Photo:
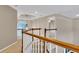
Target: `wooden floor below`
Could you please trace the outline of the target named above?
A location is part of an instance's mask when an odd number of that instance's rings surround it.
[[[3,53],[21,53],[22,41],[21,40],[17,40],[17,42],[11,46],[6,49],[1,52]]]

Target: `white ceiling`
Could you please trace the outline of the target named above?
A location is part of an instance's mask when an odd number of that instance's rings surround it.
[[[32,15],[36,17],[49,15],[57,13],[57,14],[61,14],[65,16],[73,18],[73,17],[77,17],[75,16],[79,14],[79,5],[18,5],[17,7],[16,5],[17,12],[18,10],[18,15],[31,15],[32,17]]]

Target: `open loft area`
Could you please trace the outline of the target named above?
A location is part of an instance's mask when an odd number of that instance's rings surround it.
[[[3,35],[2,34],[5,34],[2,32],[3,30],[1,32],[2,38],[3,40],[0,39],[0,44],[1,42],[0,49],[1,49],[0,52],[5,53],[5,52],[8,53],[78,53],[79,51],[79,38],[78,40],[79,36],[78,37],[79,33],[79,6],[77,5],[13,5],[9,6],[0,6],[1,12],[3,12],[1,17],[5,20],[6,19],[5,23],[7,26],[8,30],[9,31],[5,32],[11,34],[7,36],[7,34]],[[4,29],[6,28],[4,24],[4,28],[2,27]],[[6,12],[8,14],[5,14]],[[3,14],[4,13],[4,16]],[[8,22],[9,21],[11,22]],[[5,36],[7,37],[4,37]],[[4,12],[5,11],[5,13]]]
[[[20,21],[25,22],[26,22],[25,27],[24,29],[29,30],[30,33],[35,34],[41,36],[43,36],[49,38],[53,38],[57,39],[61,41],[67,42],[68,43],[79,44],[78,41],[79,43],[78,37],[76,36],[78,33],[78,26],[77,28],[78,23],[79,13],[78,15],[79,11],[78,12],[79,7],[78,6],[74,6],[73,4],[73,6],[57,5],[48,5],[50,6],[46,5],[48,6],[42,5],[19,5],[21,6],[17,6],[18,14],[18,24]],[[26,43],[27,45],[25,46],[24,47],[24,52],[33,53],[31,52],[36,53],[49,53],[47,52],[52,53],[62,53],[69,52],[69,50],[67,49],[65,49],[59,46],[57,46],[53,44],[41,41],[39,39],[35,38],[31,38],[31,36],[29,36],[25,34],[22,34],[24,35],[23,40],[24,38],[24,46]],[[22,35],[20,37],[18,34],[18,38],[22,39]],[[26,47],[28,46],[28,50]],[[33,41],[33,42],[30,41],[34,40]],[[28,38],[26,37],[28,36]],[[38,40],[35,40],[36,39]]]

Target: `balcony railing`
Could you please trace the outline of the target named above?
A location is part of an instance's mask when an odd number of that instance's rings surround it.
[[[41,28],[32,28],[33,29],[25,30],[23,31],[23,34],[28,35],[32,37],[32,41],[36,40],[37,39],[37,41],[36,42],[32,43],[32,51],[33,53],[45,53],[45,52],[49,53],[49,51],[46,44],[44,43],[47,42],[75,52],[79,52],[79,46],[74,44],[76,44],[68,43],[68,42],[64,42],[54,38],[48,38],[46,37],[46,30],[57,30],[57,29],[45,29],[45,32],[44,33],[45,33],[44,36],[42,36],[40,35],[40,30],[41,30]],[[34,32],[33,31],[37,31],[37,30],[39,31],[39,34],[38,35],[37,34],[34,34]],[[22,46],[22,50],[24,50]],[[24,44],[22,43],[22,45]],[[31,32],[30,31],[31,31]],[[23,38],[22,39],[23,39]],[[35,39],[36,38],[36,39]],[[38,38],[38,39],[37,38]],[[23,42],[23,41],[22,41]],[[23,51],[22,51],[23,52]],[[35,52],[36,51],[36,52]]]

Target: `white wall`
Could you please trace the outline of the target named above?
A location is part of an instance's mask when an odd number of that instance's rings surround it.
[[[72,24],[72,20],[70,18],[62,16],[57,16],[56,23],[57,28],[56,37],[58,39],[65,42],[73,43],[73,35]],[[64,52],[63,48],[62,47],[58,47],[58,52]]]
[[[75,44],[79,45],[79,18],[74,18],[73,21],[73,25],[74,37],[74,44]]]
[[[1,5],[0,8],[0,49],[4,48],[13,43],[17,40],[17,35],[15,34],[17,34],[16,30],[17,26],[16,28],[17,21],[16,23],[17,19],[17,14],[16,10],[15,10],[10,7],[6,5],[7,6],[3,5],[5,6]]]

